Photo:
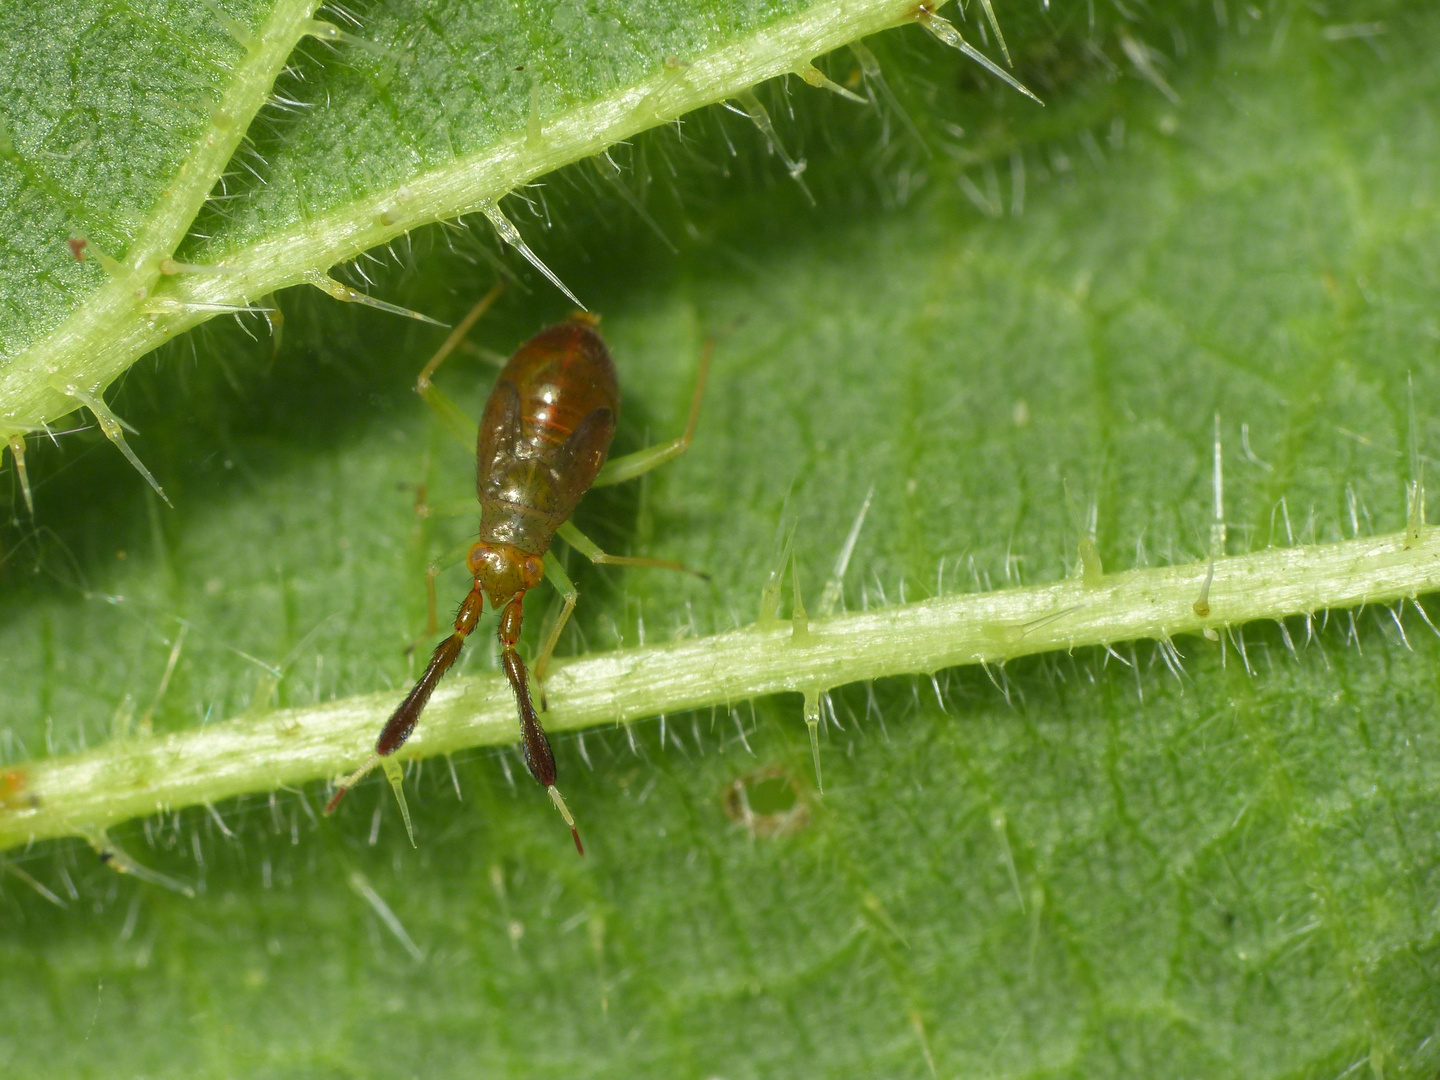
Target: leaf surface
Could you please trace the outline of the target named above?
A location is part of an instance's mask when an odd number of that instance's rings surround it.
[[[384,783],[361,785],[333,820],[316,818],[323,789],[277,790],[112,830],[135,861],[197,890],[194,900],[107,869],[76,841],[10,854],[0,880],[0,1061],[19,1075],[255,1075],[932,1075],[1432,1075],[1437,1067],[1437,640],[1410,604],[1237,630],[1222,642],[1177,638],[1179,660],[1146,642],[836,689],[821,745],[826,791],[816,792],[798,694],[556,739],[563,787],[589,844],[583,862],[509,749],[425,761],[406,782],[420,847],[412,850]],[[875,492],[844,586],[849,609],[1071,575],[1089,525],[1107,570],[1203,558],[1210,542],[1217,413],[1230,552],[1401,530],[1412,429],[1423,455],[1436,445],[1436,16],[1425,4],[1377,4],[1330,19],[1310,9],[1170,5],[1144,23],[1103,22],[1089,50],[1083,8],[1056,5],[1055,26],[1005,27],[1020,78],[1050,101],[1043,113],[910,28],[871,40],[897,98],[872,111],[801,88],[763,94],[782,143],[808,158],[813,209],[745,117],[713,111],[621,151],[622,185],[678,250],[673,255],[623,194],[586,164],[547,181],[521,231],[547,236],[541,254],[603,318],[625,390],[620,450],[679,429],[704,338],[718,334],[715,374],[693,451],[637,484],[587,495],[576,523],[608,550],[683,559],[713,582],[571,564],[583,597],[564,650],[582,653],[749,623],[791,514],[804,598],[813,607],[868,490]],[[115,398],[136,448],[178,506],[168,511],[93,430],[34,453],[36,525],[17,496],[5,540],[0,753],[11,767],[139,729],[184,730],[229,716],[408,685],[425,652],[423,567],[473,528],[473,466],[408,389],[442,331],[288,294],[283,347],[210,327],[133,374]],[[452,321],[495,279],[501,254],[481,228],[418,233],[374,291]],[[501,355],[568,307],[515,260],[521,280],[472,338]],[[492,377],[483,357],[458,355],[438,378],[474,416]],[[466,654],[471,672],[494,667],[488,619]],[[442,616],[465,587],[453,569],[438,580]],[[526,608],[530,650],[550,600]],[[860,64],[837,55],[826,68],[842,84]],[[305,183],[371,182],[363,169]],[[983,47],[975,9],[960,29]]]

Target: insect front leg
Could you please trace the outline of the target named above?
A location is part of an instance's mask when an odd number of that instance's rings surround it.
[[[544,681],[549,662],[560,636],[572,613],[578,598],[578,591],[553,552],[547,552],[544,559],[546,577],[560,594],[563,600],[563,607],[550,629],[535,663],[534,674],[541,691],[541,708],[544,712],[548,708],[544,688]]]
[[[448,550],[438,558],[428,563],[426,572],[427,616],[426,637],[432,636],[438,631],[438,618],[435,579],[442,571],[455,564],[464,560],[468,552],[474,543],[473,539],[467,539]]]

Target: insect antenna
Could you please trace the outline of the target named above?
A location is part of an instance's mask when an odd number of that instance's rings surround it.
[[[399,749],[408,739],[437,684],[459,655],[466,639],[479,621],[484,596],[477,584],[463,602],[454,624],[454,632],[436,647],[426,668],[408,695],[396,709],[378,737],[374,753],[360,769],[341,780],[337,791],[325,808],[325,815],[331,814],[349,789],[386,757]],[[408,822],[401,791],[392,776],[392,783],[400,800]]]
[[[520,716],[523,753],[527,767],[538,783],[545,787],[552,801],[570,829],[578,853],[583,857],[584,849],[573,817],[555,784],[556,766],[550,744],[534,710],[524,662],[517,650],[507,644],[502,653],[502,665],[514,691]]]
[[[340,780],[335,793],[326,805],[323,811],[324,816],[331,816],[349,790],[380,763],[381,756],[376,752],[358,769]]]
[[[552,784],[546,790],[555,806],[570,829],[578,853],[583,856],[585,852],[574,819],[556,785]]]

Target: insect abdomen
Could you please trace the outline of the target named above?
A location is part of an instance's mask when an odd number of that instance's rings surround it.
[[[513,382],[520,396],[522,439],[536,453],[543,454],[547,448],[560,448],[592,410],[607,407],[618,422],[619,392],[615,370],[606,346],[590,323],[574,319],[542,331],[521,345],[499,377]]]
[[[520,347],[502,371],[485,409],[477,449],[477,491],[481,505],[480,538],[486,542],[512,545],[534,555],[544,554],[556,529],[566,520],[603,465],[618,417],[619,393],[614,367],[604,343],[589,321],[576,318],[541,332]]]

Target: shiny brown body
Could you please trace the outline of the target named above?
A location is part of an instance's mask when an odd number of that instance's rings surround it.
[[[705,343],[685,430],[679,438],[635,452],[605,465],[618,419],[620,399],[615,369],[592,316],[581,312],[525,341],[502,369],[490,394],[476,437],[480,531],[465,560],[475,583],[459,607],[451,633],[435,649],[423,673],[381,731],[371,758],[359,769],[339,782],[325,813],[332,812],[351,786],[406,743],[437,684],[458,657],[468,636],[477,628],[486,599],[499,614],[498,632],[502,666],[517,700],[522,746],[527,766],[571,829],[577,849],[584,853],[574,820],[554,783],[557,764],[532,702],[527,667],[518,650],[525,594],[548,576],[565,601],[538,654],[535,675],[539,684],[578,595],[561,565],[546,554],[558,530],[570,546],[594,563],[662,568],[706,576],[670,560],[607,554],[567,522],[581,497],[592,485],[624,482],[686,452],[694,435],[714,343]],[[451,430],[461,435],[469,425],[463,414],[430,382],[430,376],[500,293],[498,284],[469,311],[421,371],[415,388]],[[404,809],[399,770],[388,764],[386,770]],[[430,575],[433,613],[433,564]]]
[[[511,546],[532,556],[544,556],[558,527],[568,519],[604,463],[618,421],[619,391],[614,365],[601,338],[587,320],[573,319],[541,332],[522,345],[502,370],[490,395],[481,421],[477,449],[477,493],[481,507],[480,542]]]
[[[533,707],[526,668],[518,649],[525,593],[543,580],[543,558],[558,528],[566,522],[604,464],[618,419],[619,391],[613,363],[592,319],[582,313],[534,336],[517,350],[498,376],[487,402],[477,436],[477,490],[481,511],[479,537],[466,558],[475,583],[456,616],[453,633],[436,647],[427,667],[380,733],[372,763],[395,752],[407,741],[441,677],[458,658],[465,640],[478,624],[486,597],[500,614],[498,636],[502,649],[502,666],[516,696],[524,755],[530,773],[546,788],[571,827],[577,849],[584,853],[578,833],[555,787],[556,766],[549,742]],[[341,785],[326,810],[334,810],[350,782]]]

